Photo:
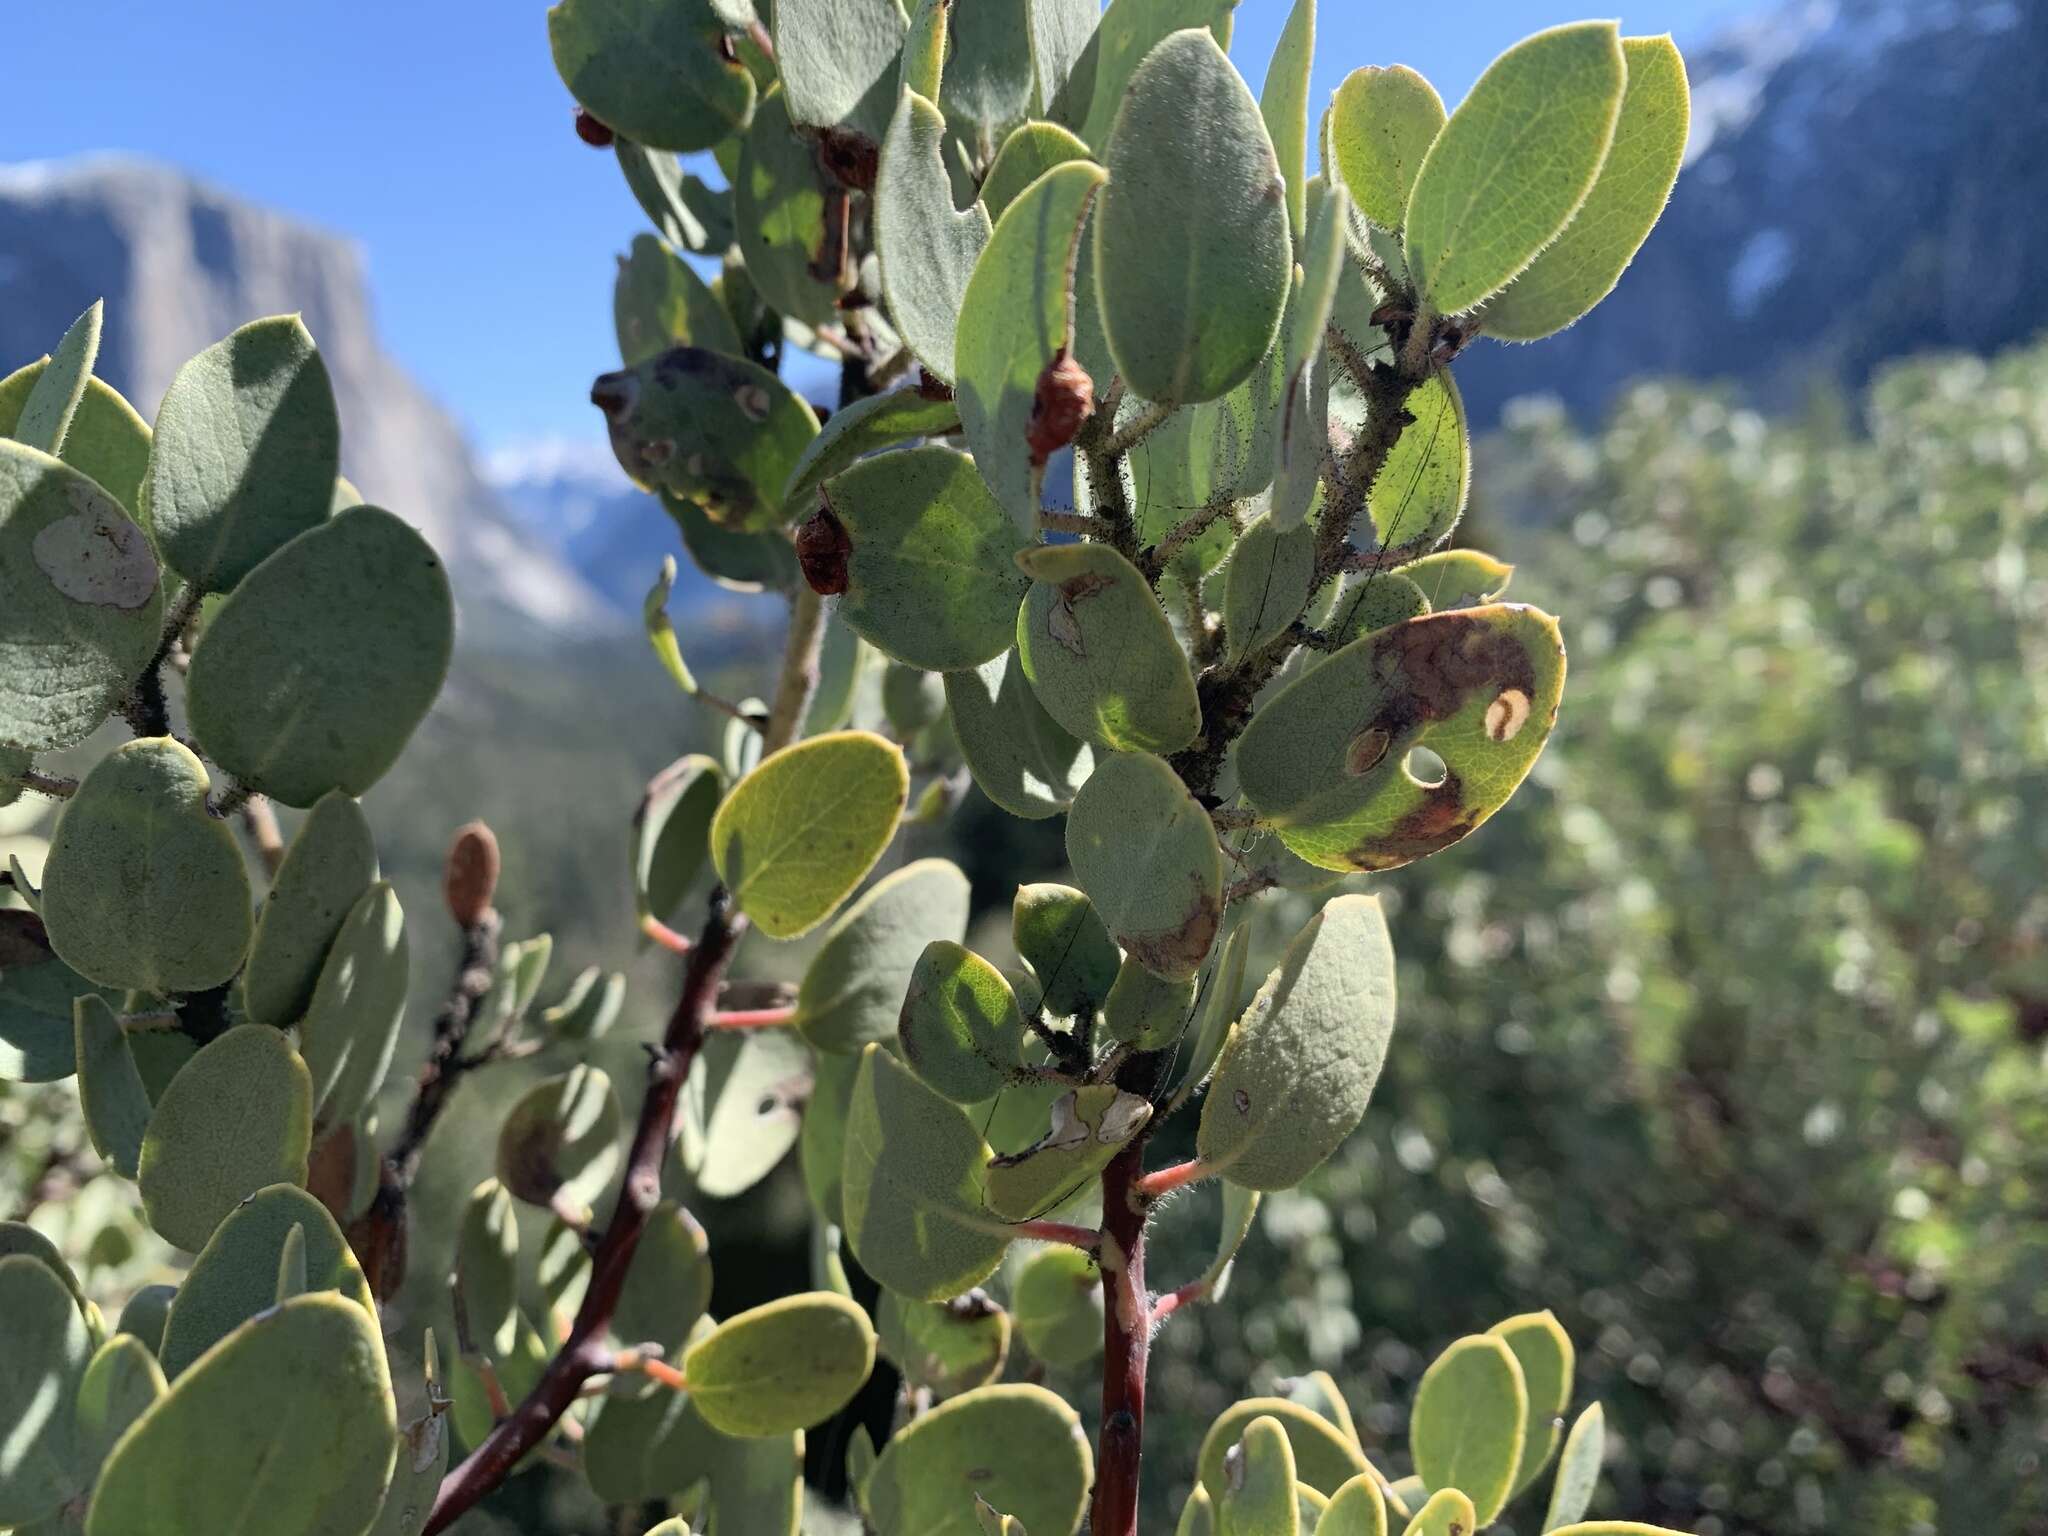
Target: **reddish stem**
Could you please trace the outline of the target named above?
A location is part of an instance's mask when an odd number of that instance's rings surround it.
[[[641,917],[640,926],[642,933],[652,941],[676,954],[688,955],[692,947],[692,941],[685,935],[679,933],[651,915]]]
[[[1010,1230],[1020,1237],[1067,1244],[1092,1253],[1101,1243],[1103,1234],[1097,1230],[1051,1220],[1029,1220],[1011,1224]]]
[[[1182,1286],[1171,1292],[1157,1298],[1152,1306],[1150,1316],[1155,1326],[1180,1308],[1203,1299],[1209,1294],[1209,1283],[1205,1280],[1198,1280]]]
[[[1208,1177],[1212,1171],[1210,1167],[1196,1158],[1143,1175],[1137,1182],[1137,1190],[1146,1200],[1156,1200],[1167,1194]]]
[[[784,1026],[793,1022],[797,1011],[794,1005],[781,1007],[715,1012],[706,1021],[706,1029],[747,1029]]]
[[[627,1168],[616,1209],[595,1250],[588,1287],[568,1335],[531,1392],[442,1483],[422,1536],[436,1536],[505,1480],[515,1466],[550,1433],[592,1376],[612,1370],[615,1354],[604,1342],[639,1240],[661,1198],[661,1171],[682,1086],[702,1042],[724,972],[747,922],[719,890],[700,940],[690,951],[682,991],[665,1029],[661,1051],[650,1064],[648,1086],[631,1144]]]
[[[1137,1536],[1145,1389],[1152,1315],[1144,1277],[1144,1237],[1147,1209],[1141,1196],[1143,1139],[1122,1149],[1103,1174],[1104,1226],[1099,1256],[1104,1285],[1105,1349],[1102,1390],[1102,1418],[1090,1526],[1091,1536]]]

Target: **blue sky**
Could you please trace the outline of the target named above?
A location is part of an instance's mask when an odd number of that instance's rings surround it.
[[[608,296],[614,256],[644,224],[609,156],[581,145],[570,128],[570,103],[548,60],[544,4],[534,0],[189,0],[179,4],[102,1],[8,7],[5,160],[112,150],[144,152],[186,168],[234,192],[351,236],[363,245],[384,343],[492,449],[558,435],[597,440],[586,380],[615,363]],[[1317,111],[1352,67],[1403,62],[1422,70],[1454,104],[1497,51],[1535,28],[1601,11],[1565,0],[1323,0],[1314,86]],[[1629,33],[1674,32],[1682,45],[1704,40],[1721,21],[1751,8],[1740,0],[1638,0],[1621,14]],[[1241,0],[1232,56],[1257,88],[1289,0]]]

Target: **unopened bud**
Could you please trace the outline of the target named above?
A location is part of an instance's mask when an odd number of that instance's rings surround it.
[[[819,595],[837,595],[846,591],[848,583],[848,560],[851,550],[850,540],[843,524],[829,506],[824,506],[798,529],[795,544],[800,566],[808,584]]]
[[[1044,464],[1053,452],[1071,443],[1092,408],[1094,400],[1091,375],[1063,348],[1039,375],[1025,437],[1035,466]]]
[[[491,909],[500,873],[500,854],[496,838],[489,827],[479,820],[459,828],[453,839],[444,865],[444,898],[450,914],[461,927],[470,928],[482,923]]]

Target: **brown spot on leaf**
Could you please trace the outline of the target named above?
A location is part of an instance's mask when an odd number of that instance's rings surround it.
[[[1386,757],[1392,738],[1385,728],[1369,727],[1355,734],[1346,747],[1344,766],[1346,773],[1354,777],[1361,776],[1375,767]]]
[[[743,414],[756,423],[766,421],[770,412],[770,398],[766,389],[755,383],[748,383],[740,386],[734,393],[734,400]]]
[[[629,420],[635,412],[639,401],[641,387],[639,378],[631,371],[619,371],[602,375],[593,382],[589,398],[603,413],[610,423],[619,424]]]
[[[1386,832],[1370,836],[1348,851],[1347,858],[1359,870],[1392,869],[1434,853],[1472,832],[1479,819],[1466,804],[1458,775],[1447,771],[1443,781],[1426,789],[1421,801]]]
[[[1374,635],[1374,672],[1389,684],[1389,696],[1377,723],[1398,729],[1453,717],[1474,689],[1519,690],[1527,699],[1535,690],[1534,668],[1524,647],[1498,626],[1453,610],[1397,623]]]
[[[1221,921],[1221,901],[1198,882],[1189,906],[1174,926],[1147,932],[1117,934],[1122,944],[1147,969],[1160,975],[1184,975],[1196,968],[1212,947]]]
[[[33,913],[25,910],[0,910],[0,971],[39,965],[54,957],[42,920]]]
[[[1527,721],[1531,708],[1530,695],[1518,688],[1509,688],[1500,693],[1488,708],[1484,722],[1486,733],[1493,742],[1506,742],[1513,739]]]
[[[1251,1108],[1251,1100],[1247,1090],[1240,1088],[1234,1091],[1234,1106],[1239,1115],[1248,1115]]]

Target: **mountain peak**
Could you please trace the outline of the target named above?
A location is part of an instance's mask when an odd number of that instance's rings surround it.
[[[534,625],[557,634],[593,633],[616,626],[616,616],[579,576],[525,533],[482,477],[456,424],[383,349],[377,336],[358,244],[288,215],[256,206],[173,167],[131,154],[103,154],[69,160],[0,166],[0,373],[47,353],[71,317],[104,296],[108,312],[97,371],[150,417],[180,363],[240,325],[265,314],[301,313],[320,347],[335,389],[343,430],[343,471],[366,497],[420,526],[448,562],[471,639],[480,628],[511,635]]]

